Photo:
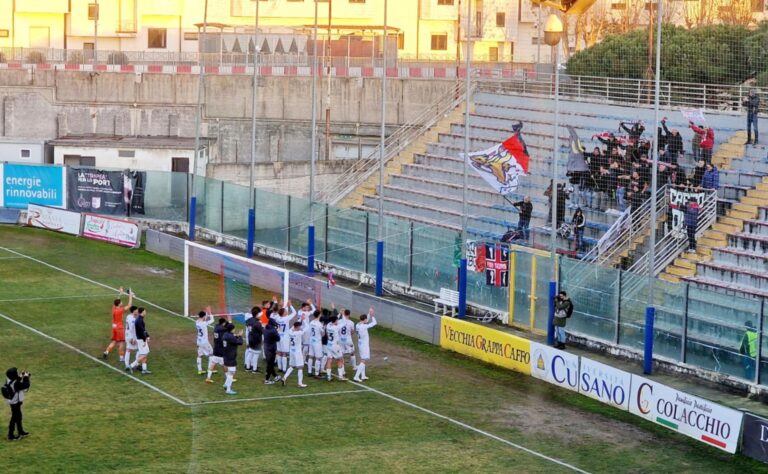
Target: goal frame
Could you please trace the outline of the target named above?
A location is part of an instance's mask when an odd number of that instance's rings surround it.
[[[183,256],[184,273],[183,278],[184,300],[184,312],[185,316],[190,316],[190,263],[190,248],[195,248],[241,262],[250,266],[260,267],[270,271],[278,272],[283,274],[283,280],[282,297],[284,302],[288,300],[290,281],[290,271],[286,269],[241,256],[215,248],[207,246],[191,241],[185,240]],[[201,269],[205,271],[209,270]]]

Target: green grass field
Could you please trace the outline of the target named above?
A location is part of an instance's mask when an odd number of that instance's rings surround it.
[[[223,394],[221,373],[213,385],[205,385],[195,369],[194,323],[176,314],[182,310],[182,264],[139,250],[132,250],[34,229],[0,226],[0,367],[24,367],[33,373],[33,385],[24,407],[25,427],[33,435],[16,443],[2,442],[3,472],[368,472],[573,472],[569,465],[587,472],[766,472],[765,466],[740,456],[731,456],[588,399],[525,376],[485,365],[379,328],[371,330],[373,356],[367,385],[309,380],[307,388],[264,386],[261,376],[239,373],[235,398]],[[121,371],[114,353],[106,363],[97,360],[110,337],[110,305],[118,286],[132,287],[148,308],[147,325],[152,336],[151,375],[130,376]],[[213,276],[195,271],[190,277],[201,283]]]

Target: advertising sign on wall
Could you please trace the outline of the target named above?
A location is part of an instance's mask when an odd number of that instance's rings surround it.
[[[65,207],[65,168],[56,166],[41,166],[14,164],[5,164],[3,168],[2,181],[2,198],[1,202],[4,207],[11,208],[25,209],[30,203],[61,208]]]
[[[531,375],[534,377],[573,391],[578,391],[579,383],[579,356],[542,344],[531,342]]]
[[[26,224],[29,226],[42,228],[74,235],[80,235],[81,214],[76,212],[68,211],[56,208],[41,206],[34,204],[29,204],[27,212],[27,217]]]
[[[628,410],[631,390],[631,374],[604,364],[596,362],[585,357],[581,357],[580,375],[579,384],[579,392],[589,397],[623,410]]]
[[[530,374],[531,346],[530,341],[513,335],[472,323],[448,317],[441,317],[441,332],[440,343],[441,347],[490,363],[526,374]]]
[[[135,223],[128,221],[109,217],[90,214],[85,214],[84,219],[82,235],[88,238],[104,241],[128,247],[134,247],[138,246],[140,238],[139,226]]]
[[[747,413],[744,416],[742,439],[742,454],[753,458],[768,464],[768,419],[763,418]]]
[[[667,386],[639,376],[633,376],[630,408],[630,412],[673,430],[731,453],[736,452],[743,417],[743,413],[679,391]]]
[[[144,189],[145,173],[141,172],[107,171],[87,168],[69,168],[68,175],[68,208],[81,212],[92,212],[111,215],[129,215],[131,210],[141,214],[144,214]]]

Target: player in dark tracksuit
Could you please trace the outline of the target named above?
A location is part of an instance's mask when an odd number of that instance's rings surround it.
[[[226,368],[226,380],[224,386],[227,394],[232,395],[237,394],[231,388],[236,370],[237,362],[237,347],[243,344],[242,331],[234,332],[235,327],[233,323],[228,323],[226,327],[226,331],[223,335],[223,342],[222,340],[224,364]]]
[[[265,358],[267,366],[265,380],[265,384],[272,384],[279,379],[275,370],[275,364],[277,349],[277,344],[280,339],[280,336],[277,331],[276,324],[271,318],[268,323],[264,328],[263,335],[263,346]]]
[[[252,317],[245,323],[248,328],[248,335],[247,346],[251,351],[252,354],[250,370],[254,373],[260,372],[258,365],[258,358],[262,348],[263,330],[263,325],[258,317]]]
[[[217,365],[224,366],[224,362],[223,358],[224,354],[223,337],[227,330],[228,321],[224,318],[220,318],[217,325],[213,328],[213,354],[209,359],[209,363],[206,381],[206,383],[213,383],[211,377]]]

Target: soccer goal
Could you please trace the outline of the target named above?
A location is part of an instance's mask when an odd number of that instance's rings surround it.
[[[210,305],[214,313],[234,315],[243,314],[253,306],[260,305],[262,300],[274,294],[286,302],[289,298],[290,274],[288,270],[253,260],[192,242],[185,241],[184,256],[184,310],[186,315],[190,315]],[[190,274],[190,268],[195,268],[203,271]]]

